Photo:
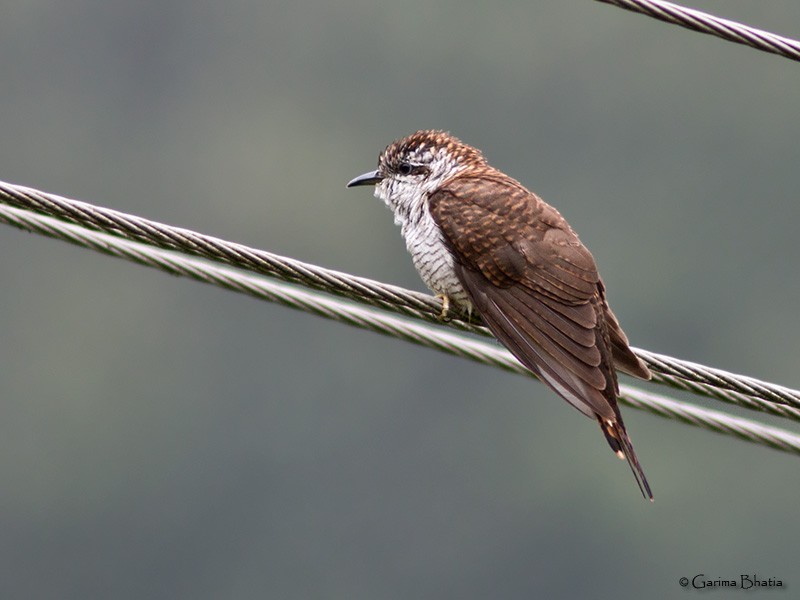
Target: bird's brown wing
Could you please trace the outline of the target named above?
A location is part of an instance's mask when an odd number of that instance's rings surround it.
[[[489,174],[478,177],[455,177],[430,197],[430,211],[455,254],[459,278],[485,322],[499,340],[527,367],[536,373],[558,393],[587,416],[615,419],[616,378],[610,364],[610,347],[604,336],[600,281],[593,258],[558,212],[515,182]]]
[[[614,366],[617,370],[640,379],[649,380],[653,377],[647,365],[630,349],[629,342],[616,317],[609,307],[607,302],[603,298],[603,303],[604,319],[608,329]]]
[[[630,442],[617,404],[618,386],[613,364],[615,346],[627,346],[627,339],[607,306],[603,287],[592,256],[558,212],[519,184],[499,174],[488,173],[472,177],[457,176],[445,184],[429,198],[430,212],[442,231],[446,242],[454,252],[456,273],[474,305],[493,334],[528,368],[577,409],[598,421],[612,450],[627,459],[643,495],[652,499],[652,493]],[[635,371],[639,361],[631,352],[630,369]],[[606,323],[606,313],[613,319],[613,324]],[[648,374],[644,364],[637,371]]]

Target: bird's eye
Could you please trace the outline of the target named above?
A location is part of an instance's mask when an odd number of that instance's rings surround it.
[[[423,175],[429,173],[429,168],[424,165],[420,164],[415,164],[406,162],[402,162],[397,165],[396,170],[398,174],[405,175]]]

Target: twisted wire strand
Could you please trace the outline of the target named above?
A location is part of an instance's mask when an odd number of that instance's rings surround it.
[[[334,294],[416,318],[436,322],[441,311],[441,303],[429,295],[316,266],[304,262],[188,230],[163,224],[136,216],[29,188],[0,181],[0,203],[48,215],[95,230],[142,242],[162,249],[178,251]],[[453,319],[453,326],[460,329],[471,330],[475,327],[464,319]]]
[[[620,385],[620,402],[659,416],[754,443],[768,446],[775,449],[794,454],[800,454],[800,436],[783,429],[762,424],[743,418],[733,416],[716,410],[703,408],[669,398],[662,395],[654,394],[626,385]]]
[[[389,315],[384,311],[358,306],[349,301],[341,300],[262,277],[248,274],[240,270],[120,238],[114,235],[98,232],[28,211],[0,205],[0,221],[28,231],[69,242],[143,265],[158,268],[174,275],[184,276],[360,328],[403,340],[514,373],[532,376],[507,350],[494,343],[458,333],[445,331],[443,327],[411,322],[406,318]],[[791,453],[800,454],[800,436],[787,430],[728,415],[722,412],[697,407],[623,384],[621,402],[666,418],[675,419],[691,425]]]
[[[0,203],[44,214],[94,230],[142,242],[162,249],[178,251],[347,298],[409,317],[440,324],[441,303],[433,297],[399,287],[339,272],[180,228],[174,227],[83,202],[0,181]],[[796,419],[800,408],[800,392],[770,383],[643,350],[633,349],[656,375],[655,382],[753,408]],[[459,330],[490,337],[488,330],[463,316],[448,320],[447,325]],[[754,397],[748,400],[740,395]]]
[[[731,400],[734,394],[744,399],[750,398],[766,412],[799,420],[800,410],[798,402],[798,391],[780,385],[769,383],[747,376],[728,373],[722,370],[709,368],[699,364],[684,360],[675,359],[638,348],[633,348],[634,352],[645,361],[654,373],[653,381],[727,402],[742,404]],[[721,389],[729,393],[724,396],[718,393]]]
[[[719,37],[723,39],[782,56],[800,62],[800,41],[795,40],[692,9],[661,0],[596,0],[603,3],[610,4],[634,12],[640,13],[665,22],[678,25],[691,30]]]
[[[653,371],[652,382],[721,401],[726,403],[796,421],[800,421],[800,409],[780,403],[775,403],[762,398],[727,389],[722,389],[708,384],[685,380],[675,376],[667,375]]]

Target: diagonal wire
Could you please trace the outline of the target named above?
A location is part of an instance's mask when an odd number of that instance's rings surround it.
[[[800,421],[800,410],[796,401],[797,391],[742,375],[736,375],[717,369],[713,369],[689,361],[674,359],[634,347],[635,353],[645,361],[653,372],[653,382],[745,407]]]
[[[661,0],[595,0],[603,3],[610,4],[634,12],[640,13],[665,22],[678,25],[694,31],[716,36],[729,41],[745,45],[800,62],[800,41],[781,36],[696,10]]]
[[[442,327],[414,322],[379,311],[310,291],[200,259],[122,239],[114,235],[97,232],[50,217],[15,208],[0,205],[0,221],[28,231],[69,242],[143,265],[158,268],[174,275],[179,275],[358,327],[519,374],[534,376],[505,349],[496,344],[459,333],[445,331]],[[701,408],[657,394],[649,393],[629,385],[621,385],[620,402],[660,416],[790,453],[800,454],[800,435],[784,429],[769,426],[714,410]]]
[[[684,380],[678,377],[668,376],[657,372],[653,372],[652,382],[711,398],[733,405],[770,414],[776,416],[793,420],[800,421],[800,409],[783,404],[771,402],[760,397],[748,395],[741,392],[718,388],[711,385]]]
[[[668,419],[677,420],[690,425],[766,446],[789,453],[800,454],[800,436],[780,428],[765,425],[743,418],[735,417],[719,411],[699,407],[660,395],[651,393],[626,385],[620,385],[620,402]]]
[[[339,272],[181,228],[171,226],[87,203],[0,181],[0,203],[48,215],[95,230],[146,243],[162,249],[174,250],[200,257],[348,298],[357,299],[369,305],[396,311],[404,315],[435,322],[441,312],[441,304],[431,296],[371,280]],[[464,321],[454,319],[453,326],[469,330],[474,328]]]
[[[433,297],[399,287],[343,273],[264,251],[86,203],[0,181],[0,203],[48,215],[89,228],[149,244],[162,249],[179,251],[354,300],[406,316],[434,323],[440,323],[441,304]],[[800,403],[800,391],[644,350],[634,349],[656,375],[655,381],[675,388],[742,405],[796,419]],[[447,324],[456,329],[490,337],[487,329],[464,318],[452,318]]]

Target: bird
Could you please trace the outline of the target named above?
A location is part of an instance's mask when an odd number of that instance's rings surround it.
[[[481,151],[442,130],[421,130],[390,143],[379,155],[377,168],[352,179],[346,187],[374,186],[374,194],[392,210],[418,274],[442,302],[442,319],[455,309],[469,315],[477,313],[496,339],[509,350],[514,357],[568,403],[598,423],[612,451],[628,463],[644,498],[653,501],[653,494],[627,432],[617,400],[620,395],[616,370],[648,381],[652,375],[645,363],[632,352],[627,338],[606,299],[606,290],[592,255],[560,213],[512,177],[489,165]]]

